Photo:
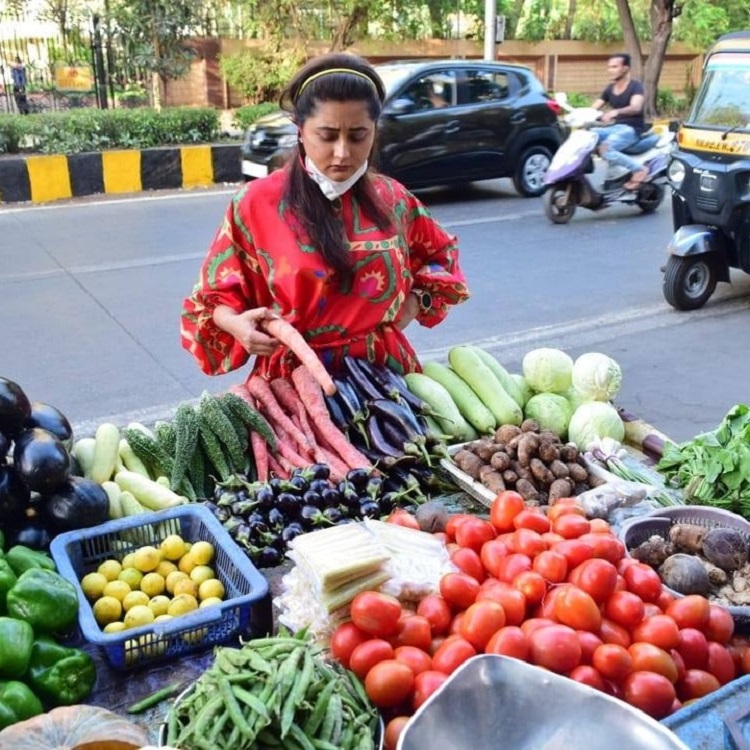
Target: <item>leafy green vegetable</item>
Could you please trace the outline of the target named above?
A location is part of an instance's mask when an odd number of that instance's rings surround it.
[[[684,489],[686,502],[720,507],[750,518],[750,406],[739,404],[732,407],[717,428],[713,431],[698,435],[692,440],[678,445],[667,441],[657,468],[667,479],[671,485]]]

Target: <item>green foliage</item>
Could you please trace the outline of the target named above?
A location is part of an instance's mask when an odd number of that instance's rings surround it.
[[[221,56],[220,67],[229,84],[239,90],[249,103],[254,103],[276,100],[282,90],[303,62],[306,56],[303,50],[299,49],[277,51],[267,45],[260,49],[244,50],[236,54]]]
[[[594,101],[594,97],[590,95],[577,92],[567,93],[568,104],[574,108],[585,107],[590,107]]]
[[[676,96],[670,89],[659,89],[656,98],[656,108],[660,116],[680,119],[684,119],[689,109],[690,103],[689,98]]]
[[[210,143],[218,138],[219,122],[217,111],[210,108],[166,108],[160,111],[145,108],[134,110],[120,109],[110,110],[84,109],[36,114],[32,117],[6,116],[0,118],[0,151],[15,153],[22,149],[46,154],[61,153],[69,154],[118,148],[143,148],[190,143]]]
[[[232,123],[234,127],[244,130],[261,117],[278,109],[277,105],[272,102],[263,102],[258,104],[246,105],[236,110],[233,114]]]

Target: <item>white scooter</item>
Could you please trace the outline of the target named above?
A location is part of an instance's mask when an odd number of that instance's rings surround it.
[[[555,154],[545,175],[547,190],[545,197],[545,214],[553,223],[564,224],[570,221],[578,206],[596,211],[615,203],[636,205],[645,213],[653,213],[664,199],[669,154],[673,148],[674,134],[666,130],[660,133],[650,129],[632,146],[623,151],[649,170],[649,176],[635,189],[624,188],[631,174],[625,167],[610,164],[595,153],[598,142],[597,134],[590,129],[596,126],[602,113],[592,107],[578,108],[569,107],[565,96],[557,94],[556,99],[567,112],[563,119],[571,128],[571,133]]]

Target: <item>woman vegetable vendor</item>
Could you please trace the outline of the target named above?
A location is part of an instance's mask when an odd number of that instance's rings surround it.
[[[298,145],[286,167],[244,187],[233,199],[203,263],[197,285],[182,307],[182,342],[207,374],[222,374],[241,367],[255,354],[254,373],[270,378],[289,376],[298,363],[292,351],[262,329],[262,321],[281,316],[304,336],[329,371],[336,372],[340,358],[348,354],[404,372],[419,370],[417,357],[402,330],[414,319],[429,328],[444,320],[450,307],[469,298],[465,278],[459,267],[457,241],[434,220],[424,205],[397,181],[373,172],[368,166],[385,92],[381,79],[366,61],[344,53],[313,58],[296,74],[280,98],[299,130]]]

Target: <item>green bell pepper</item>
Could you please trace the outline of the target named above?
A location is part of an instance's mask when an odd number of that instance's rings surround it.
[[[82,650],[61,645],[49,636],[41,636],[33,643],[26,680],[35,692],[55,705],[71,705],[80,703],[91,694],[96,679],[96,668],[93,658]]]
[[[13,679],[22,677],[28,668],[34,637],[33,627],[25,621],[6,617],[0,617],[0,679]]]
[[[37,633],[63,633],[69,630],[76,621],[78,610],[78,598],[76,588],[73,584],[57,573],[46,569],[30,569],[20,575],[17,582],[7,594],[7,610],[9,616],[27,621]]]
[[[5,613],[6,609],[7,592],[14,586],[17,581],[17,576],[5,558],[0,555],[0,614]]]
[[[31,718],[44,712],[43,706],[39,699],[26,684],[18,681],[0,682],[0,729],[4,728],[18,722]]]
[[[5,558],[17,576],[19,576],[27,570],[40,568],[55,571],[56,567],[54,562],[50,556],[43,552],[33,550],[22,545],[15,545],[8,550],[5,554]]]

